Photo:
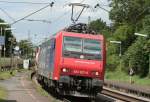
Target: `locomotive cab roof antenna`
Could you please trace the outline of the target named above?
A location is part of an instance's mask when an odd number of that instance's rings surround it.
[[[76,3],[70,3],[69,6],[72,6],[71,21],[75,24],[76,23],[83,12],[85,8],[89,8],[90,6],[86,4]],[[79,6],[82,7],[82,8],[79,14],[75,19],[74,14],[74,8],[75,6]]]

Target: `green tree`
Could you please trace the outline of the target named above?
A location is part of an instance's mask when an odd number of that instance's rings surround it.
[[[5,28],[10,28],[10,25],[0,25],[0,28],[2,28],[2,36],[4,36],[4,31],[5,33],[5,40],[6,52],[6,56],[9,57],[10,56],[10,52],[11,48],[10,49],[11,41],[10,43],[9,38],[14,37],[10,29],[10,31],[5,31]],[[0,18],[0,23],[4,23],[5,21],[1,19]],[[2,52],[4,52],[4,45],[3,48]],[[4,55],[4,53],[1,54]]]
[[[33,53],[33,45],[30,41],[26,40],[22,40],[19,42],[19,46],[21,50],[21,56],[24,58],[31,58]]]
[[[120,24],[125,22],[129,24],[135,25],[146,15],[150,13],[150,0],[111,0],[110,7],[112,7],[111,11],[110,12],[110,19],[114,21],[116,25],[120,25]]]
[[[148,76],[147,75],[149,71],[149,62],[150,46],[150,39],[145,37],[138,37],[136,41],[130,46],[126,53],[124,57],[124,64],[127,69],[125,70],[129,70],[130,67],[134,68],[135,72],[142,77],[144,76]],[[150,15],[148,15],[144,17],[142,21],[143,25],[142,31],[139,31],[139,33],[146,34],[149,36],[150,36]]]
[[[150,32],[149,34],[150,30],[150,14],[148,15],[146,15],[142,21],[143,21],[143,28],[142,28],[146,34],[147,33],[150,37]]]
[[[105,22],[101,19],[97,19],[97,20],[90,22],[89,27],[93,30],[99,33],[104,35],[107,39],[108,36],[109,38],[111,34],[110,28],[111,27],[107,26],[106,22]]]
[[[136,36],[133,34],[136,32],[146,34],[150,34],[149,31],[150,33],[150,0],[108,0],[112,3],[110,3],[110,7],[112,8],[110,12],[110,18],[113,22],[113,28],[115,28],[113,35],[110,40],[118,40],[122,42],[122,54],[124,54],[123,58],[122,56],[124,67],[123,65],[123,70],[124,68],[126,72],[128,72],[130,67],[134,68],[134,71],[135,69],[137,75],[144,76],[146,76],[148,71],[148,56],[150,52],[150,43],[149,39],[144,38],[140,38],[140,37],[136,39]],[[118,53],[119,49],[116,45],[108,44],[107,59],[109,67],[115,66],[115,67],[119,66],[119,63],[116,62],[117,58],[118,57],[113,57]]]
[[[124,64],[125,66],[123,67],[127,68],[124,70],[128,71],[130,69],[128,68],[133,68],[137,75],[140,75],[142,77],[147,75],[148,73],[148,58],[146,50],[145,52],[145,48],[147,41],[146,42],[145,38],[143,38],[139,37],[137,41],[136,39],[136,42],[131,45],[133,46],[130,46],[128,50],[124,56],[123,59],[124,57]]]
[[[113,38],[116,40],[118,40],[122,42],[121,47],[122,45],[122,53],[124,53],[130,45],[134,42],[135,38],[134,34],[134,30],[133,26],[126,24],[123,25],[118,27],[118,30],[117,28],[113,35]]]

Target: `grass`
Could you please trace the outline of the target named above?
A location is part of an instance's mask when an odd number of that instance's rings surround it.
[[[0,102],[4,102],[3,101],[6,97],[7,96],[7,92],[5,88],[1,87],[0,88]]]
[[[120,71],[116,71],[112,72],[106,71],[105,75],[105,79],[109,80],[120,81],[129,83],[130,81],[130,76]],[[141,78],[138,76],[134,75],[133,77],[132,75],[132,79],[134,82],[134,84],[148,86],[150,86],[150,78],[146,77],[145,78]]]
[[[11,71],[3,71],[5,72],[0,72],[0,80],[5,80],[10,78],[15,75],[16,75],[16,71],[13,71],[11,75],[10,72]],[[5,99],[7,95],[7,92],[5,88],[0,86],[0,102],[5,102],[4,98]],[[6,102],[7,102],[7,101],[6,100]]]
[[[27,69],[21,68],[17,71],[23,72],[30,71]]]
[[[34,81],[32,81],[38,93],[40,93],[40,95],[47,97],[49,96],[48,92],[47,92],[38,84]]]
[[[49,97],[48,96],[50,95],[39,85],[38,84],[36,88],[39,93],[43,96]]]
[[[47,98],[51,101],[49,102],[60,102],[60,101],[56,99],[51,96],[50,95],[47,91],[46,91],[38,84],[34,81],[32,81],[34,86],[39,94],[42,96],[49,97]]]
[[[10,78],[15,75],[16,75],[16,71],[13,71],[11,75],[11,71],[3,71],[5,72],[0,72],[0,80],[5,80]]]
[[[43,96],[48,97],[49,96],[48,92],[47,92],[39,85],[38,84],[36,88],[39,93]]]

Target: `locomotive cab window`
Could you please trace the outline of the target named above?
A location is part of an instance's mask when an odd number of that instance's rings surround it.
[[[70,37],[64,37],[64,50],[67,51],[81,52],[82,50],[82,40],[80,38]]]
[[[96,54],[100,54],[101,50],[100,45],[100,41],[88,39],[84,39],[83,46],[83,53]]]
[[[102,60],[101,51],[102,50],[101,46],[101,42],[99,40],[89,39],[84,39],[83,37],[83,39],[76,37],[66,37],[68,36],[64,37],[63,46],[63,55],[64,57],[75,58],[79,58],[80,60],[80,56],[83,55],[84,57],[84,59],[91,60]]]

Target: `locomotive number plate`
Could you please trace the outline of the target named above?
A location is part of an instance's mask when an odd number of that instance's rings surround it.
[[[89,71],[79,70],[73,70],[73,73],[76,74],[84,74],[85,75],[86,74],[87,76],[88,72]]]

